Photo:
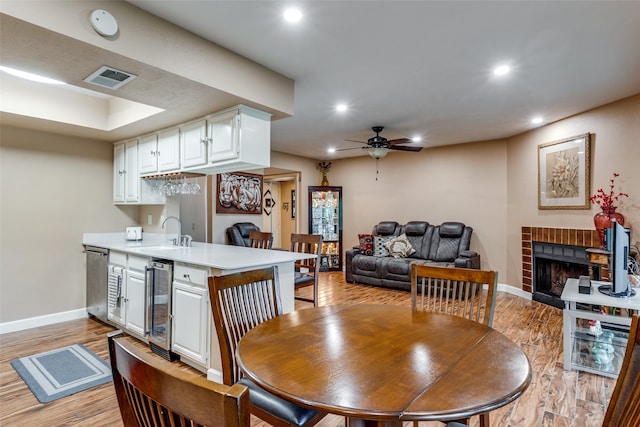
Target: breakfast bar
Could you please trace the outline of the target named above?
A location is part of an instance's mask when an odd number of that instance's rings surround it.
[[[127,241],[122,233],[87,233],[82,236],[84,245],[108,250],[109,270],[111,275],[114,270],[120,272],[117,287],[110,287],[111,298],[108,303],[108,322],[122,328],[128,333],[144,341],[149,341],[149,318],[145,303],[149,298],[146,282],[148,264],[155,261],[172,264],[173,277],[169,281],[169,289],[164,296],[153,296],[154,301],[164,298],[166,307],[171,311],[167,322],[168,350],[182,361],[206,373],[211,381],[222,382],[220,352],[210,309],[207,285],[208,277],[246,271],[262,267],[277,266],[283,312],[287,313],[294,310],[294,261],[311,258],[315,255],[277,250],[258,249],[227,245],[194,242],[190,247],[172,245],[166,234],[146,234],[143,241]]]

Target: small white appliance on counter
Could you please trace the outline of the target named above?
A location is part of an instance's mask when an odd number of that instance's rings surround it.
[[[142,227],[126,227],[125,235],[127,241],[141,241],[142,239]]]

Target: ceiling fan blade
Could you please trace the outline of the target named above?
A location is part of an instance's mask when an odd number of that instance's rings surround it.
[[[412,142],[411,139],[407,138],[400,138],[398,139],[389,140],[388,139],[387,144],[392,145],[409,143]]]
[[[336,149],[335,151],[345,151],[357,149],[367,149],[371,147],[366,146],[368,147],[356,147],[340,149]]]
[[[392,150],[406,151],[417,152],[421,151],[423,147],[417,146],[406,146],[395,145],[388,147],[388,148]]]

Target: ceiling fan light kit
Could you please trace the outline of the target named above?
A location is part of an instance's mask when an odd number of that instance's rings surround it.
[[[388,148],[380,147],[374,147],[374,148],[368,150],[368,155],[377,160],[383,158],[388,154],[389,150]]]

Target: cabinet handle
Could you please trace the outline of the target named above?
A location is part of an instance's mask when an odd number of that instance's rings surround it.
[[[191,281],[190,276],[189,274],[183,274],[183,278],[185,279],[189,279],[187,280]]]
[[[160,156],[160,151],[156,151],[155,154],[156,156]]]

